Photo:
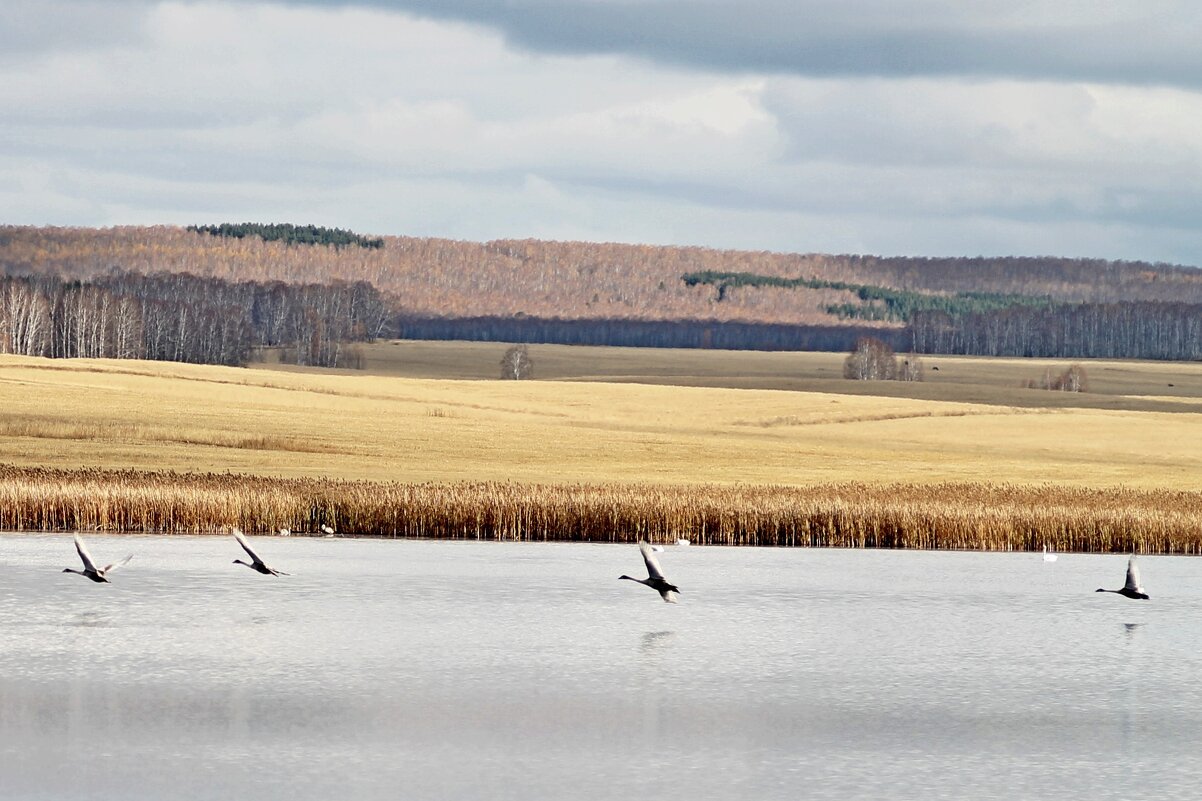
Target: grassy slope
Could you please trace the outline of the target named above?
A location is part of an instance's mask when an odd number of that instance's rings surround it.
[[[1202,461],[1196,442],[1202,409],[1202,365],[1115,362],[1088,364],[1094,392],[1080,397],[1017,388],[1018,381],[1041,374],[1044,365],[1031,360],[927,359],[940,368],[925,385],[869,384],[838,379],[841,354],[779,354],[532,347],[537,373],[544,380],[518,383],[494,380],[504,345],[452,343],[382,343],[369,350],[369,373],[321,373],[271,368],[241,369],[156,363],[64,361],[0,356],[0,461],[21,465],[222,471],[363,479],[432,480],[602,481],[803,483],[850,480],[927,482],[957,480],[1193,489]]]

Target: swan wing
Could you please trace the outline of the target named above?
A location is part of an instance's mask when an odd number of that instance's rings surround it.
[[[74,543],[86,570],[95,571],[96,569],[94,563],[86,546],[78,535],[74,535]]]
[[[1125,588],[1128,589],[1142,592],[1140,573],[1138,565],[1136,563],[1134,554],[1129,559],[1126,578]]]
[[[644,542],[640,542],[639,547],[645,562],[650,579],[664,579],[664,577],[657,558],[649,545]]]
[[[239,544],[250,557],[255,564],[264,564],[263,561],[251,547],[240,529],[234,528],[232,533]]]
[[[107,574],[109,572],[125,565],[131,560],[133,555],[131,554],[118,562],[108,565],[102,571]]]

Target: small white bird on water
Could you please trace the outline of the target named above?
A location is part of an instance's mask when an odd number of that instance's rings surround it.
[[[250,546],[240,529],[234,528],[232,532],[234,537],[240,545],[251,558],[252,562],[248,563],[238,559],[234,560],[233,564],[239,564],[244,565],[264,575],[281,576],[286,576],[290,574],[269,567],[264,562]]]
[[[119,562],[108,565],[103,568],[96,567],[85,545],[78,535],[73,535],[74,543],[84,566],[82,571],[69,568],[63,570],[64,573],[76,573],[99,583],[110,583],[107,577],[108,573],[129,562],[132,558],[132,553]]]
[[[326,524],[321,524],[320,529],[326,537],[335,537],[335,532],[334,528]]]
[[[1055,562],[1057,559],[1057,554],[1049,552],[1047,544],[1043,545],[1043,558],[1042,556],[1044,562]]]
[[[648,579],[638,579],[625,575],[620,576],[618,580],[631,580],[648,586],[658,591],[665,602],[670,603],[676,603],[676,595],[680,592],[677,587],[667,582],[663,575],[657,559],[650,545],[640,541],[639,546],[649,575]]]

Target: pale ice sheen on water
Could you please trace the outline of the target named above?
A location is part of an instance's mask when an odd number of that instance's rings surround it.
[[[1064,555],[1053,565],[1039,555],[669,547],[659,556],[667,578],[683,588],[679,605],[664,604],[653,590],[617,578],[644,569],[635,546],[253,538],[264,560],[295,575],[272,579],[230,563],[242,553],[231,537],[88,537],[91,552],[101,563],[136,554],[105,586],[57,571],[79,565],[69,536],[1,535],[0,540],[0,799],[631,799],[1197,799],[1202,786],[1202,559],[1141,557],[1147,603],[1093,591],[1122,586],[1127,557]]]

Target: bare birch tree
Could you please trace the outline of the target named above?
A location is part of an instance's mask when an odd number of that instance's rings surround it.
[[[502,379],[522,380],[532,378],[532,364],[526,344],[511,346],[505,353],[501,361],[501,375]]]
[[[859,380],[891,380],[897,377],[897,365],[892,348],[887,343],[873,337],[861,337],[852,352],[844,362],[844,378]]]

